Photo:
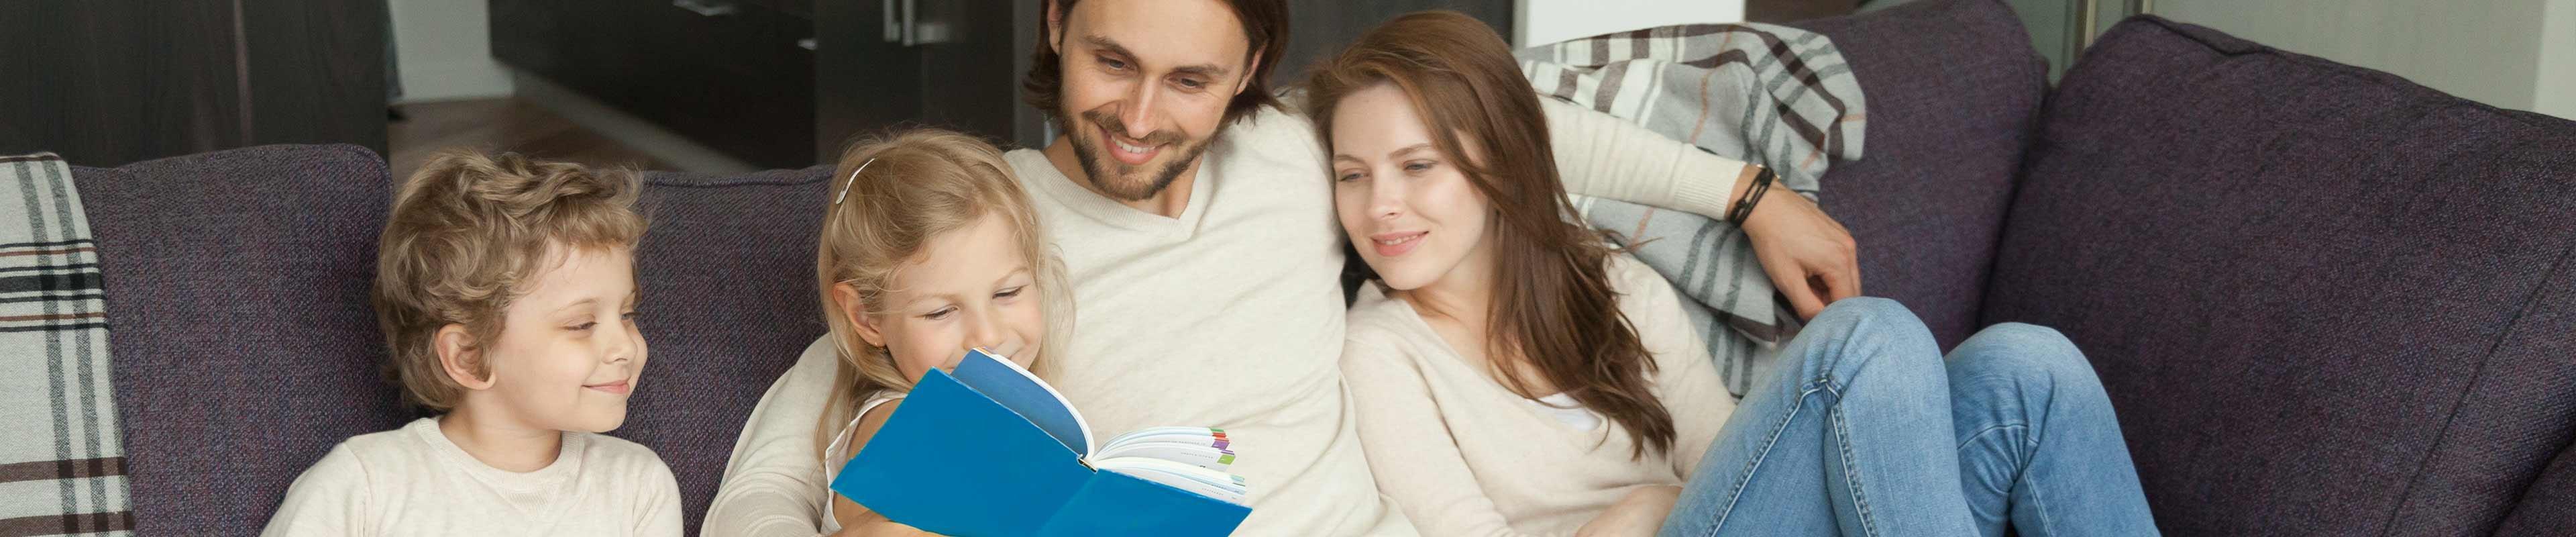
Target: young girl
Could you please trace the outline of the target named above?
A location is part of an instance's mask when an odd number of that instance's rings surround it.
[[[1783,367],[1734,406],[1726,395],[1670,284],[1575,222],[1555,169],[1544,115],[1505,43],[1482,23],[1454,12],[1427,12],[1400,17],[1361,36],[1349,49],[1311,69],[1309,104],[1331,154],[1337,218],[1373,275],[1349,313],[1344,368],[1366,453],[1379,485],[1427,535],[1637,535],[2001,535],[2008,520],[2022,534],[2152,534],[2155,530],[2105,394],[2077,348],[2052,330],[2017,323],[1994,326],[1962,343],[1945,362],[1922,323],[1893,301],[1855,297],[1832,303],[1780,350]],[[1734,191],[1749,214],[1729,218],[1751,233],[1782,219],[1823,215],[1801,196],[1752,196],[1743,180]]]
[[[827,364],[836,372],[784,375],[753,412],[706,521],[707,534],[909,534],[917,533],[828,490],[832,479],[896,409],[923,373],[952,366],[971,349],[986,349],[1043,373],[1063,331],[1053,326],[1071,320],[1057,259],[1048,255],[1035,212],[997,149],[965,134],[921,129],[850,146],[818,204],[825,204],[813,279],[829,332],[799,359],[799,369]],[[792,380],[833,380],[827,385],[802,385]]]
[[[813,455],[824,470],[824,486],[893,413],[913,384],[931,369],[952,367],[968,349],[979,347],[1044,372],[1050,337],[1065,332],[1049,328],[1070,318],[1058,262],[1048,254],[1031,204],[995,148],[974,138],[947,131],[918,130],[855,146],[843,156],[823,225],[817,257],[817,286],[830,332],[825,338],[838,357],[836,377],[816,428]],[[824,489],[816,493],[830,496],[820,530],[855,534],[904,533],[910,530]]]

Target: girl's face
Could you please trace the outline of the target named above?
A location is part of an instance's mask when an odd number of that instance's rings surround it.
[[[843,312],[861,337],[870,344],[886,348],[905,377],[916,381],[933,368],[952,368],[969,349],[980,347],[1027,366],[1039,356],[1047,328],[1033,265],[1022,253],[1011,222],[998,214],[987,214],[968,226],[934,236],[920,254],[896,270],[881,298],[882,311],[868,312],[855,300],[842,299]]]
[[[1433,144],[1431,132],[1404,92],[1396,85],[1381,83],[1350,94],[1342,99],[1332,118],[1332,168],[1337,218],[1361,257],[1391,289],[1415,290],[1436,282],[1470,262],[1489,263],[1488,229],[1492,208],[1450,155],[1445,155]]]

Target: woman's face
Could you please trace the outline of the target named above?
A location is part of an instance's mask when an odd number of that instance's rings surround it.
[[[1400,87],[1381,82],[1344,96],[1332,116],[1332,168],[1337,218],[1360,255],[1391,289],[1412,290],[1433,284],[1463,268],[1477,268],[1490,262],[1488,231],[1492,207],[1457,164],[1460,156],[1442,154],[1433,142],[1430,129]]]

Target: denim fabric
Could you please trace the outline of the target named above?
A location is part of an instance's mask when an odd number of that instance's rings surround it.
[[[1764,535],[2002,535],[2008,520],[2021,535],[2156,535],[2109,404],[2075,346],[2051,330],[2027,325],[2002,325],[1971,336],[1945,361],[1921,320],[1892,300],[1858,297],[1833,304],[1784,349],[1784,368],[1740,404],[1688,483],[1661,533],[1667,536]]]

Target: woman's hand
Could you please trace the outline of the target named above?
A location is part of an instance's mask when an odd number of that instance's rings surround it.
[[[1811,319],[1832,302],[1861,295],[1856,243],[1847,229],[1825,213],[1813,202],[1781,185],[1775,184],[1757,203],[1742,225],[1759,262],[1780,292],[1785,295],[1801,320]]]
[[[1594,537],[1640,535],[1653,535],[1661,528],[1681,492],[1679,487],[1664,485],[1637,487],[1576,531],[1576,537]]]

